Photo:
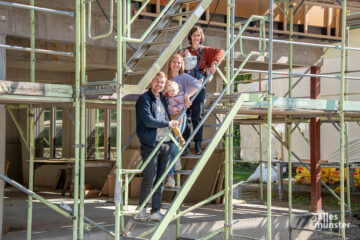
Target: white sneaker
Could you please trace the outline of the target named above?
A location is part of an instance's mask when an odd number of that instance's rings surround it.
[[[173,176],[168,176],[167,181],[165,185],[167,187],[175,187],[175,181]]]
[[[162,220],[163,216],[160,212],[161,211],[157,211],[157,212],[152,213],[149,218],[151,221],[155,221],[160,222]]]
[[[181,162],[180,159],[178,159],[175,164],[174,170],[177,171],[181,170],[182,168]]]
[[[148,219],[148,215],[146,211],[146,208],[143,208],[137,216],[137,219],[141,221],[147,221]]]

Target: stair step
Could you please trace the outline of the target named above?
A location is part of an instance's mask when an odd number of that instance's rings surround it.
[[[133,59],[135,60],[147,60],[156,59],[160,56],[158,55],[152,55],[151,56],[147,56],[137,57]]]
[[[127,224],[140,224],[148,226],[153,226],[157,224],[158,223],[149,220],[145,221],[144,221],[137,219],[132,218],[125,224],[129,225]]]
[[[188,12],[175,13],[175,14],[168,15],[165,17],[177,17],[189,15],[193,13],[193,11],[186,11]]]
[[[229,109],[214,109],[212,112],[212,113],[217,114],[226,114],[231,110]]]
[[[162,42],[159,42],[145,43],[144,46],[150,46],[161,45],[170,43],[170,41],[166,41]]]
[[[124,240],[147,240],[144,238],[140,238],[134,237],[128,236],[130,237],[125,236],[121,236],[121,239]]]
[[[180,157],[183,159],[199,159],[202,155],[189,154],[185,156]]]
[[[176,3],[187,3],[194,2],[198,2],[201,0],[180,0]]]
[[[164,190],[171,191],[181,191],[182,188],[180,187],[164,187]]]
[[[180,171],[175,171],[175,174],[177,174],[190,175],[192,172],[192,170],[178,170]]]
[[[180,26],[173,26],[175,27],[170,27],[160,28],[156,30],[162,32],[171,31],[176,31],[180,29],[182,27]]]
[[[148,71],[146,70],[142,70],[140,71],[126,72],[125,71],[125,75],[129,76],[132,75],[143,75]]]
[[[221,125],[222,124],[209,123],[210,124],[205,124],[202,126],[207,127],[220,127]]]
[[[171,206],[171,204],[166,203],[162,203],[161,206],[161,208],[165,209],[169,209]]]

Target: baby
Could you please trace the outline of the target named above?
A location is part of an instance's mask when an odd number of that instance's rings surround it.
[[[180,92],[180,86],[174,81],[167,81],[166,86],[166,90],[168,97],[168,111],[170,115],[171,120],[176,120],[183,110],[185,106],[185,96],[184,92]],[[182,147],[185,143],[185,139],[183,138],[181,133],[178,127],[172,129],[174,133],[179,140],[181,145]]]
[[[197,56],[193,56],[188,49],[185,49],[184,52],[184,58],[183,56],[184,64],[184,68],[185,72],[193,76],[198,79],[198,80],[203,81],[205,77],[202,70],[201,70],[199,65],[198,64],[198,58]],[[199,54],[198,56],[200,56]],[[202,61],[204,61],[203,59]],[[201,60],[201,57],[200,58]]]

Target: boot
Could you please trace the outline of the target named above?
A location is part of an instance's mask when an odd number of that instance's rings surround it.
[[[201,147],[201,142],[195,142],[195,154],[197,155],[201,155],[202,154]]]

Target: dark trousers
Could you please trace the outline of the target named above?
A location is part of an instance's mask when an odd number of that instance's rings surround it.
[[[165,171],[168,165],[170,157],[170,151],[171,141],[162,144],[158,151],[155,154],[146,167],[143,172],[143,180],[141,184],[140,196],[139,203],[139,207],[143,203],[145,199],[151,191],[153,187],[161,176]],[[162,194],[164,186],[164,181],[162,181],[160,185],[153,195],[152,198],[152,206],[151,213],[153,213],[160,210],[162,198]],[[141,144],[141,156],[143,161],[146,161],[147,158],[151,153],[154,149],[154,147],[149,145]]]
[[[190,137],[191,133],[191,122],[194,130],[199,124],[202,119],[202,116],[204,112],[204,103],[206,95],[206,93],[205,89],[202,89],[198,95],[192,103],[191,107],[187,110],[187,119],[186,126],[184,131],[183,136],[186,140]],[[202,140],[203,131],[203,127],[201,124],[201,126],[197,133],[195,134],[194,139],[195,142],[201,142]]]

